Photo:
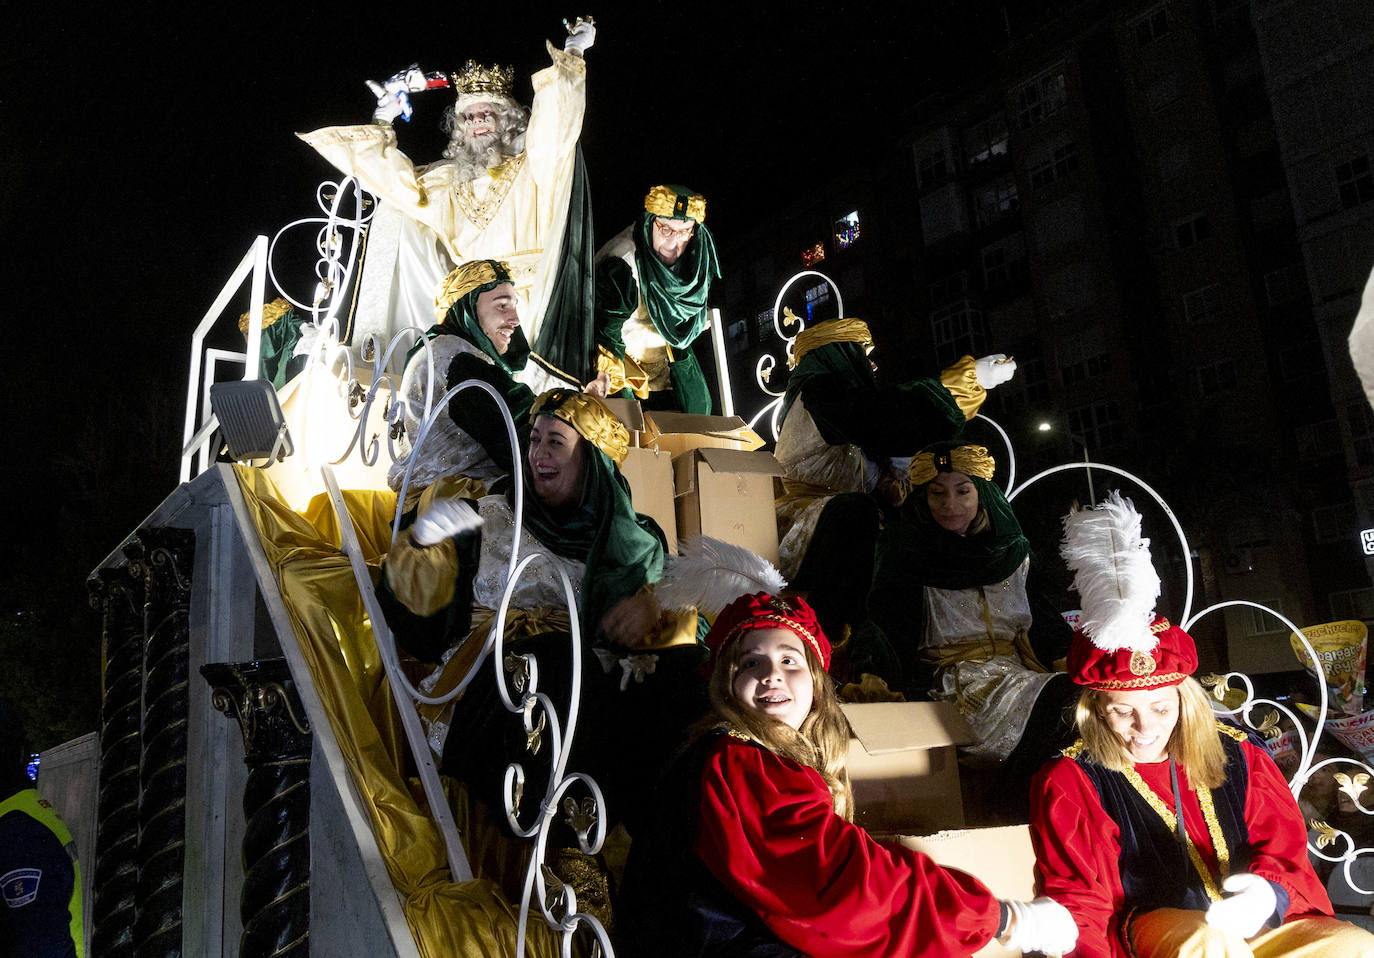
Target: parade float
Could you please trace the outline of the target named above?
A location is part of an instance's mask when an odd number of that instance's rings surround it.
[[[375,574],[396,533],[400,511],[385,479],[405,430],[398,371],[421,329],[359,332],[352,325],[373,201],[348,177],[319,187],[319,211],[253,243],[192,332],[180,484],[91,574],[91,600],[103,617],[104,697],[96,756],[68,761],[69,808],[86,808],[90,954],[103,955],[570,954],[613,950],[607,929],[549,865],[546,845],[555,820],[570,824],[591,856],[609,851],[599,787],[566,761],[579,721],[579,689],[563,715],[553,708],[533,656],[509,656],[503,647],[505,604],[459,680],[440,690],[406,671],[376,601]],[[1292,630],[1295,660],[1314,676],[1308,709],[1258,694],[1247,675],[1212,676],[1217,709],[1258,731],[1286,756],[1294,795],[1339,790],[1351,810],[1367,815],[1371,714],[1362,710],[1365,635],[1358,624],[1306,628],[1269,609]],[[490,830],[440,777],[422,716],[477,683],[495,683],[511,722],[552,753],[551,774],[527,780],[521,755],[510,756],[505,813],[513,824],[519,807],[537,807],[536,825],[520,831],[526,848],[503,860],[482,837]],[[765,460],[733,461],[719,452],[751,454],[778,431],[779,357],[761,356],[755,372],[771,402],[744,420],[734,415],[718,319],[713,325],[725,419],[703,429],[626,412],[643,457],[633,493],[681,535],[712,530],[699,499],[682,520],[683,481],[697,487],[712,468],[773,483]],[[858,722],[859,749],[905,762],[870,793],[878,803],[896,787],[923,795],[946,816],[889,820],[941,835],[913,841],[976,873],[989,866],[977,832],[943,831],[963,823],[953,748],[960,740],[956,720],[930,716],[922,743],[878,741],[911,715],[879,707]],[[1018,481],[1012,442],[994,421],[981,417],[1006,448],[1005,493],[1013,501],[1054,474],[1084,470],[1158,503],[1184,556],[1190,555],[1186,531],[1147,480],[1104,463],[1065,463]],[[1362,902],[1374,892],[1363,833],[1312,817],[1309,849]],[[298,289],[277,268],[284,248],[305,243],[317,258],[312,288]],[[1193,609],[1193,568],[1185,562],[1179,623],[1185,629],[1240,600]],[[773,309],[783,359],[805,323],[786,310],[784,287]],[[431,387],[410,443],[421,444],[450,397]],[[752,483],[732,483],[754,523],[772,507]],[[541,557],[511,549],[507,592]],[[208,346],[245,312],[243,348]],[[581,654],[574,592],[564,576],[574,658]],[[1029,897],[1029,864],[1019,859],[1007,891]],[[741,544],[770,559],[768,535],[755,526]],[[1029,849],[1022,828],[995,840]]]

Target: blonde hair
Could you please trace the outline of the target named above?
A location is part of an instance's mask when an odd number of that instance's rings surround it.
[[[835,813],[848,821],[853,821],[854,801],[846,765],[851,729],[839,703],[833,684],[812,649],[803,642],[805,655],[812,680],[813,701],[811,710],[798,730],[742,704],[733,693],[744,645],[736,636],[721,650],[709,684],[710,701],[716,714],[708,723],[714,727],[722,718],[735,729],[746,734],[774,753],[815,770],[822,778],[831,792]]]
[[[1167,754],[1185,769],[1192,785],[1214,789],[1224,784],[1226,759],[1216,728],[1216,719],[1205,691],[1191,676],[1176,686],[1179,694],[1179,717],[1168,743]],[[1123,772],[1132,767],[1133,762],[1124,744],[1108,725],[1101,711],[1098,690],[1087,688],[1081,693],[1076,709],[1076,723],[1089,760],[1108,769]]]

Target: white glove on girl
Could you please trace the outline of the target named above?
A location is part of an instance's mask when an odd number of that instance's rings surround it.
[[[461,499],[452,498],[448,499],[436,499],[415,521],[410,528],[412,537],[416,543],[422,546],[430,546],[463,532],[475,529],[482,525],[482,519],[469,503]]]
[[[1062,905],[1050,898],[1042,896],[1030,902],[1007,900],[1002,901],[1008,907],[1010,917],[1007,928],[999,938],[999,942],[1006,947],[1024,952],[1039,952],[1050,955],[1058,955],[1071,951],[1077,943],[1078,928],[1072,916]]]
[[[1249,873],[1240,873],[1228,877],[1223,884],[1223,890],[1232,894],[1211,904],[1206,913],[1206,922],[1213,927],[1242,939],[1248,939],[1257,934],[1276,909],[1277,899],[1272,884],[1259,876]]]

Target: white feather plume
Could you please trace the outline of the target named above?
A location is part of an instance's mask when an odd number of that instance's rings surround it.
[[[775,595],[787,587],[787,582],[771,563],[747,549],[699,534],[679,541],[680,556],[670,556],[662,576],[654,586],[655,597],[664,608],[695,608],[706,615],[716,615],[731,601],[745,594],[764,592]]]
[[[1094,509],[1076,509],[1065,517],[1061,554],[1074,574],[1072,586],[1080,595],[1082,611],[1079,627],[1097,647],[1107,652],[1123,649],[1150,651],[1159,641],[1148,629],[1154,614],[1154,604],[1160,593],[1160,579],[1152,564],[1148,539],[1141,537],[1141,517],[1131,502],[1115,490]]]

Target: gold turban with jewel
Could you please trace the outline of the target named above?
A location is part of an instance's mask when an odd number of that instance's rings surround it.
[[[441,323],[451,306],[480,287],[511,281],[508,263],[496,260],[474,260],[458,266],[445,277],[436,293],[435,312],[436,317]]]
[[[627,429],[598,397],[568,389],[553,389],[542,394],[535,401],[531,409],[530,418],[531,424],[539,414],[552,415],[568,423],[583,437],[603,452],[619,467],[628,455],[629,434]]]
[[[976,445],[963,445],[935,452],[925,451],[913,458],[909,468],[909,475],[913,485],[923,485],[933,480],[939,472],[957,472],[984,480],[992,480],[996,463],[985,447]]]

